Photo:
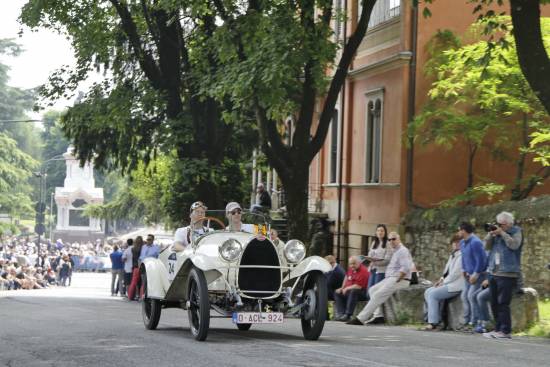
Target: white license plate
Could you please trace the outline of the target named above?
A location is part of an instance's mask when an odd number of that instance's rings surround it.
[[[284,316],[282,312],[261,312],[263,313],[255,312],[234,312],[232,315],[232,319],[233,323],[238,324],[244,323],[255,324],[272,324],[283,323]]]

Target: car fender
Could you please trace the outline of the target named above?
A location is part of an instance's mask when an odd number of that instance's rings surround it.
[[[146,272],[147,280],[147,293],[148,297],[153,298],[160,299],[164,299],[167,291],[170,285],[168,278],[168,273],[166,268],[162,262],[158,259],[154,258],[145,258],[142,263],[142,267],[144,267]]]
[[[288,279],[293,279],[301,276],[312,271],[321,271],[323,274],[332,270],[332,268],[329,262],[323,258],[318,256],[311,256],[301,261],[298,265],[297,265],[291,269]]]
[[[227,264],[220,260],[217,256],[215,257],[209,255],[200,253],[195,253],[188,258],[193,264],[196,267],[206,273],[210,270],[217,269],[221,267],[227,266]]]

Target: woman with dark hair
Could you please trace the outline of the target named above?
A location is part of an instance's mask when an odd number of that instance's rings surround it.
[[[141,282],[139,270],[139,258],[141,251],[142,247],[144,243],[142,236],[137,236],[133,244],[132,251],[132,262],[133,260],[132,269],[132,279],[130,285],[128,289],[128,300],[133,300],[135,296],[136,290],[140,288],[140,282]]]
[[[371,260],[370,269],[370,274],[368,288],[382,281],[385,277],[386,266],[389,264],[393,252],[390,245],[388,247],[388,232],[386,226],[383,224],[378,224],[376,228],[376,235],[372,243],[368,256],[376,260]]]

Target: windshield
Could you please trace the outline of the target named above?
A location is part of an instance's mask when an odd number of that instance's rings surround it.
[[[240,223],[241,222],[243,226],[241,230],[252,233],[259,234],[268,235],[270,227],[270,218],[261,213],[258,213],[246,211],[242,211]],[[229,218],[231,218],[231,214],[227,215],[226,214],[225,210],[208,210],[206,213],[206,217],[213,217],[218,219],[222,221],[225,225],[227,231],[231,227],[229,222]],[[210,229],[215,230],[220,230],[220,227],[215,225]]]

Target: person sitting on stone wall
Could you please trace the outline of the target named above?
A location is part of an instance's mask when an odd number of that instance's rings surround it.
[[[357,302],[366,300],[366,293],[368,285],[369,275],[370,275],[368,270],[357,256],[351,256],[349,259],[349,267],[341,287],[335,290],[334,295],[336,305],[335,320],[340,321],[348,321],[354,312]]]
[[[375,319],[383,316],[375,315],[375,311],[390,297],[399,290],[409,287],[410,283],[413,264],[412,258],[410,252],[401,242],[399,234],[395,232],[390,232],[388,239],[390,245],[394,251],[390,262],[386,268],[386,274],[384,279],[369,289],[370,300],[362,311],[358,315],[347,322],[347,324],[354,325],[363,325],[367,322],[372,322],[368,320],[373,314]]]
[[[328,261],[332,268],[333,269],[325,274],[327,279],[327,283],[328,299],[331,300],[335,300],[335,292],[342,284],[346,275],[346,273],[342,267],[336,262],[336,258],[332,255],[328,255],[324,258]]]
[[[441,305],[443,300],[453,298],[460,295],[464,287],[464,283],[462,271],[462,263],[460,247],[460,237],[456,235],[450,240],[451,250],[451,254],[444,269],[442,277],[431,287],[427,289],[424,294],[428,325],[423,330],[429,331],[436,330],[441,320]]]

